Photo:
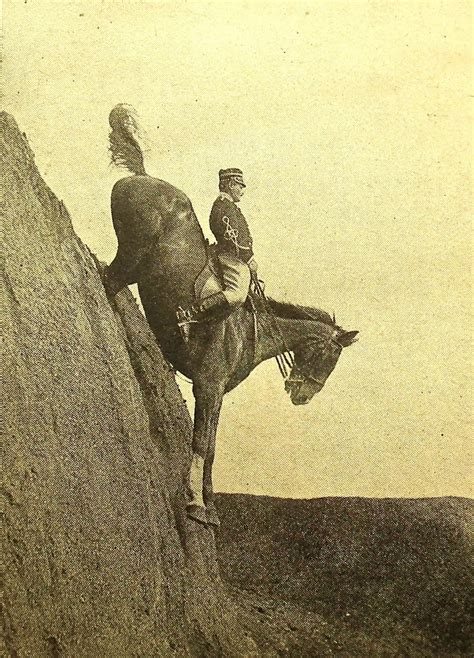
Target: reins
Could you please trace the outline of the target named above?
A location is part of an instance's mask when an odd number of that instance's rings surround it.
[[[288,381],[290,377],[291,371],[295,365],[295,360],[293,355],[288,348],[280,327],[276,321],[276,317],[262,286],[256,275],[252,272],[252,280],[256,294],[263,300],[264,306],[267,313],[270,317],[272,322],[272,326],[276,329],[276,332],[283,345],[284,350],[281,354],[277,354],[275,357],[279,370],[284,380]],[[302,373],[304,379],[292,378],[292,381],[303,381],[307,379],[314,381],[319,384],[325,384],[309,374]],[[330,341],[342,350],[344,346],[333,337],[329,337]],[[314,319],[310,314],[306,312],[309,319]],[[312,360],[308,369],[311,370]]]
[[[256,275],[252,272],[252,280],[256,294],[262,299],[265,309],[271,320],[273,328],[275,328],[279,338],[283,344],[284,350],[281,354],[277,354],[275,357],[280,373],[285,381],[287,380],[291,370],[294,366],[295,362],[293,356],[288,348],[280,327],[276,321],[276,317],[266,296],[261,284]]]

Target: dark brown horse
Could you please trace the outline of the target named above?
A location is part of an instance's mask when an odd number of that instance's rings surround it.
[[[112,191],[111,204],[112,218],[118,241],[117,255],[106,271],[104,282],[109,294],[113,295],[126,285],[137,283],[145,314],[165,356],[176,369],[192,380],[195,405],[193,444],[193,461],[190,469],[188,514],[197,521],[218,525],[218,520],[213,503],[212,470],[218,421],[224,395],[245,379],[258,364],[288,350],[294,354],[294,365],[285,383],[285,388],[294,404],[306,404],[319,391],[334,368],[343,349],[353,342],[357,333],[342,330],[328,314],[317,309],[270,301],[268,306],[261,301],[256,323],[251,309],[244,306],[235,311],[228,319],[195,325],[189,343],[183,343],[176,321],[175,313],[178,306],[188,307],[194,300],[194,281],[207,262],[206,242],[190,201],[185,194],[166,182],[145,174],[140,149],[127,127],[120,126],[130,148],[122,151],[122,163],[136,174],[117,181]]]

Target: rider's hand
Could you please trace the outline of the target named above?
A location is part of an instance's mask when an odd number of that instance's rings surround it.
[[[250,269],[251,272],[255,274],[257,273],[258,266],[256,261],[253,257],[248,263],[248,265]]]

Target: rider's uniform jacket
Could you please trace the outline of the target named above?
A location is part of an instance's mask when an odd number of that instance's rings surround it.
[[[221,192],[212,207],[210,215],[210,227],[217,241],[219,247],[219,251],[229,253],[235,256],[239,259],[247,263],[253,256],[252,239],[246,219],[238,207],[227,193]]]

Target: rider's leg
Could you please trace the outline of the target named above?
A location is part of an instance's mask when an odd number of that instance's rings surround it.
[[[250,284],[250,271],[247,264],[228,254],[222,253],[218,257],[222,272],[224,286],[222,292],[216,293],[198,302],[185,310],[179,309],[177,313],[178,324],[182,330],[184,339],[188,340],[191,323],[212,319],[225,319],[234,310],[244,303],[247,297]]]
[[[223,291],[211,295],[197,302],[187,309],[185,311],[179,312],[184,320],[195,322],[210,318],[215,316],[220,309],[230,310],[230,306],[227,297]]]
[[[244,303],[247,297],[251,280],[250,270],[248,265],[230,254],[224,252],[218,255],[218,259],[221,269],[224,286],[223,291],[230,306],[235,308]]]

